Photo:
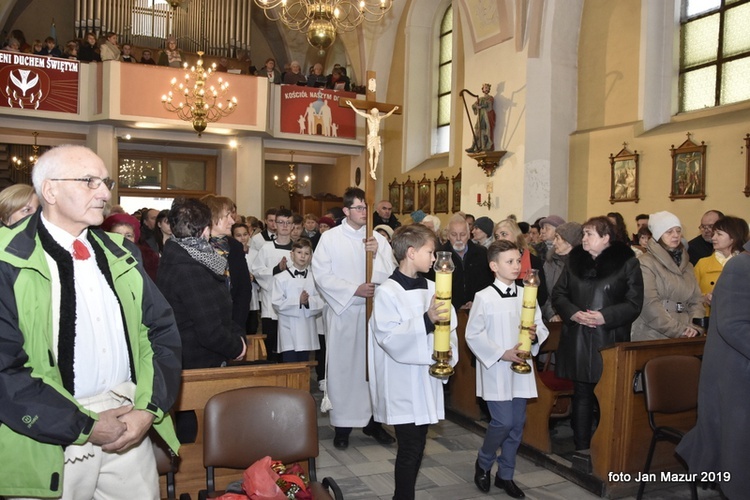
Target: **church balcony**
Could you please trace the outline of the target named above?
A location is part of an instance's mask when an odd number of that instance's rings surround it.
[[[305,142],[315,151],[345,146],[340,151],[357,155],[365,141],[364,120],[356,116],[351,109],[338,107],[338,101],[344,97],[356,99],[356,94],[314,88],[269,84],[267,78],[228,73],[214,73],[207,84],[217,85],[219,76],[230,84],[226,96],[236,96],[238,104],[234,112],[209,125],[201,138],[197,138],[190,122],[183,121],[163,106],[160,98],[170,90],[172,77],[182,82],[185,73],[184,69],[110,61],[102,63],[88,63],[0,51],[0,113],[3,117],[2,142],[26,136],[26,130],[52,131],[85,136],[91,126],[108,125],[120,135],[131,134],[134,138],[163,139],[193,147],[202,143],[226,143],[227,138],[257,137],[264,139]]]

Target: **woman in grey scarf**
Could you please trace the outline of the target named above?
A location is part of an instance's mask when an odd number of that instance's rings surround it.
[[[227,361],[244,358],[246,348],[243,329],[232,320],[232,302],[225,278],[227,259],[218,254],[208,242],[211,220],[211,211],[205,204],[195,199],[178,198],[174,201],[168,217],[173,235],[165,244],[158,271],[157,284],[174,311],[183,344],[183,369],[216,367],[224,365]]]

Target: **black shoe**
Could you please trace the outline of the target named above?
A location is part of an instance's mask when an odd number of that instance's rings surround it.
[[[383,429],[379,424],[378,426],[373,426],[371,427],[367,426],[363,428],[363,433],[368,436],[372,437],[379,443],[385,445],[389,445],[395,443],[396,440]]]
[[[523,498],[526,496],[521,489],[517,486],[513,480],[504,480],[497,476],[495,478],[495,486],[504,490],[510,497],[515,498]]]
[[[475,463],[475,470],[474,481],[476,485],[481,491],[486,493],[490,491],[490,477],[491,471],[486,471],[481,468],[477,460]]]
[[[588,474],[592,474],[592,469],[591,456],[589,450],[582,451],[575,451],[571,457],[571,464],[573,469]]]
[[[335,448],[340,449],[347,449],[349,444],[349,438],[348,434],[346,435],[337,435],[334,437],[333,444]]]

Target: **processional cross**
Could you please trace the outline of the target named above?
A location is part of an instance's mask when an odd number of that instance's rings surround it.
[[[344,99],[339,99],[339,107],[351,107],[354,112],[367,119],[367,147],[365,153],[368,157],[364,163],[369,166],[369,171],[365,178],[365,202],[368,208],[366,227],[366,233],[368,237],[372,235],[373,227],[373,220],[370,211],[375,205],[375,185],[379,156],[381,149],[381,140],[379,135],[380,121],[394,114],[402,114],[401,106],[377,102],[376,93],[376,72],[367,70],[366,75],[366,100]],[[367,252],[366,261],[366,282],[371,282],[374,256],[372,252]],[[372,298],[366,298],[366,329],[372,310]]]

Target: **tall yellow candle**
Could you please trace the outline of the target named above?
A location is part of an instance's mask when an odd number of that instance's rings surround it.
[[[434,350],[440,352],[446,352],[450,350],[450,308],[452,293],[452,273],[448,272],[435,272],[436,298],[439,304],[438,308],[442,308],[447,305],[448,311],[441,315],[440,320],[435,324],[434,339]]]
[[[528,333],[529,328],[534,324],[536,305],[536,299],[538,290],[538,286],[536,286],[525,284],[523,295],[523,304],[521,314],[521,331],[518,339],[521,344],[519,350],[530,352],[531,348],[531,339]]]

